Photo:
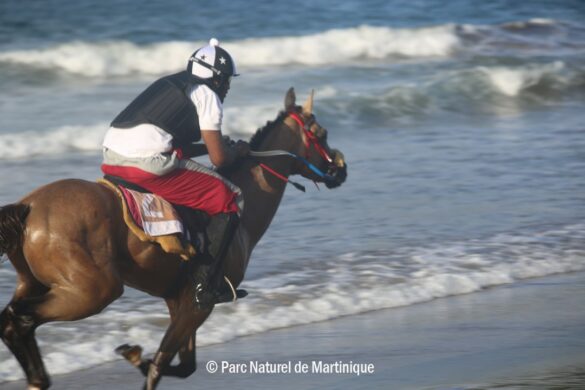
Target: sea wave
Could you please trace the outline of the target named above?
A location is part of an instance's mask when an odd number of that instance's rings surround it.
[[[17,133],[0,134],[0,159],[16,159],[25,158],[42,155],[57,155],[74,151],[93,151],[100,150],[104,135],[107,128],[106,124],[97,124],[89,126],[65,126],[50,130],[28,131]]]
[[[532,105],[569,99],[573,92],[583,93],[585,85],[585,68],[569,66],[560,60],[548,63],[515,66],[477,66],[473,68],[441,71],[426,78],[422,77],[415,82],[408,83],[394,80],[382,90],[374,93],[368,87],[361,92],[345,90],[341,86],[325,85],[318,89],[319,111],[338,121],[366,123],[370,125],[383,124],[393,121],[434,115],[443,112],[458,112],[473,115],[478,112],[496,115],[506,115],[528,109]],[[17,159],[43,155],[55,155],[72,152],[93,152],[101,150],[101,143],[109,124],[104,122],[90,125],[69,125],[56,128],[0,134],[0,160]],[[273,103],[257,101],[252,104],[226,107],[224,117],[224,133],[239,138],[247,138],[268,120],[274,119],[279,108]]]
[[[399,28],[365,25],[342,29],[333,29],[305,36],[286,36],[242,39],[223,42],[224,46],[232,53],[240,67],[257,67],[299,65],[312,66],[333,65],[392,58],[445,58],[465,49],[477,53],[484,51],[495,55],[499,52],[532,53],[539,52],[544,55],[559,50],[583,52],[585,45],[571,37],[580,34],[579,29],[565,22],[548,19],[531,19],[497,25],[446,24],[413,28]],[[184,69],[187,57],[206,42],[171,41],[147,44],[137,44],[130,41],[73,41],[48,47],[0,52],[0,66],[23,66],[43,72],[62,72],[83,77],[102,77],[158,75]]]
[[[426,117],[438,114],[456,112],[466,115],[508,115],[543,107],[550,103],[574,100],[581,101],[585,90],[585,67],[568,64],[562,61],[539,63],[527,63],[519,65],[509,65],[475,66],[467,68],[440,70],[426,76],[422,75],[415,81],[393,80],[390,84],[375,86],[375,94],[372,90],[354,91],[337,91],[338,96],[351,96],[347,98],[333,98],[328,101],[329,106],[324,109],[331,111],[336,110],[348,120],[382,124],[397,120]]]
[[[271,275],[244,282],[244,287],[254,293],[235,305],[223,305],[217,308],[204,327],[198,331],[198,346],[225,342],[241,336],[261,333],[270,330],[317,322],[376,310],[406,306],[452,296],[477,292],[489,287],[513,283],[524,279],[585,270],[585,225],[577,224],[524,234],[502,234],[484,239],[439,244],[425,247],[407,247],[389,251],[349,253],[333,258],[321,259],[318,266],[306,264],[290,272]],[[47,368],[54,374],[70,372],[116,359],[112,349],[123,343],[135,343],[143,345],[147,351],[155,351],[168,323],[165,307],[163,303],[141,295],[135,299],[125,296],[113,304],[102,314],[68,326],[49,324],[40,328],[39,337]],[[15,359],[7,359],[9,352],[0,350],[0,357],[4,362],[0,369],[0,382],[22,378]]]
[[[464,69],[452,70],[437,73],[429,80],[423,83],[424,94],[448,99],[447,102],[454,100],[459,104],[465,101],[486,105],[496,105],[504,98],[519,100],[536,97],[543,99],[561,100],[568,97],[573,92],[582,92],[585,85],[585,69],[582,65],[568,64],[559,60],[548,62],[530,62],[517,65],[507,65],[477,66]],[[511,100],[502,100],[507,104]]]
[[[522,92],[534,87],[551,85],[555,84],[561,87],[571,86],[572,77],[564,72],[565,66],[562,61],[555,61],[554,63],[536,66],[526,66],[513,68],[509,67],[494,67],[490,68],[484,67],[477,68],[478,72],[487,76],[489,83],[495,91],[507,96],[517,96]]]
[[[455,25],[448,24],[431,27],[415,28],[400,28],[378,27],[365,25],[346,29],[335,29],[311,35],[301,36],[257,38],[223,42],[237,61],[238,66],[249,67],[276,66],[296,64],[309,65],[337,64],[355,60],[380,59],[390,56],[419,57],[447,56],[456,49],[459,42]],[[57,70],[77,75],[90,77],[127,76],[139,74],[160,74],[177,71],[185,67],[187,57],[198,47],[202,46],[205,42],[191,42],[179,41],[140,45],[128,41],[86,42],[76,41],[41,49],[8,51],[0,53],[0,63],[22,65],[35,68]]]
[[[99,152],[102,148],[102,142],[110,123],[104,122],[90,125],[71,125],[63,126],[52,129],[33,130],[15,133],[0,134],[0,160],[11,160],[41,156],[60,155],[73,152]],[[259,104],[251,107],[232,107],[225,110],[224,117],[225,125],[223,129],[224,134],[240,138],[245,138],[249,137],[262,125],[262,121],[258,119],[273,120],[278,110],[274,108],[274,104]]]

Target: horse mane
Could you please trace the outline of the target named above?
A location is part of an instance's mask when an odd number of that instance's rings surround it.
[[[271,121],[268,121],[264,127],[258,129],[255,134],[251,138],[249,142],[251,150],[257,150],[260,146],[266,137],[277,125],[281,123],[288,114],[286,111],[281,111],[275,120]]]
[[[250,139],[249,143],[251,151],[257,151],[260,146],[271,131],[284,121],[284,119],[290,114],[286,111],[280,111],[276,119],[272,121],[267,121],[266,125],[260,128],[258,128],[254,135]],[[231,179],[232,174],[241,166],[237,164],[218,169],[218,173],[230,179]],[[301,109],[298,106],[297,109]]]

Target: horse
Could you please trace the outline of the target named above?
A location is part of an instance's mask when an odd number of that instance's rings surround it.
[[[112,190],[102,184],[76,179],[63,179],[38,188],[17,202],[0,208],[0,254],[6,253],[17,274],[17,285],[12,298],[0,315],[0,337],[18,361],[25,373],[29,389],[45,389],[52,385],[35,338],[35,331],[40,325],[55,321],[75,321],[97,314],[122,295],[125,285],[165,300],[171,320],[158,349],[151,359],[143,358],[141,346],[122,345],[116,350],[145,375],[144,389],[155,389],[163,376],[186,378],[196,371],[196,332],[212,312],[213,308],[197,308],[193,300],[195,288],[184,275],[184,261],[178,255],[164,252],[159,245],[141,240],[131,231],[123,220],[121,203]],[[298,175],[333,188],[340,186],[347,178],[347,166],[341,151],[329,148],[326,131],[313,116],[313,93],[302,107],[297,105],[293,87],[286,93],[284,111],[257,131],[249,142],[253,153],[224,175],[242,190],[245,205],[238,228],[223,261],[224,274],[236,288],[242,282],[253,250],[270,225],[282,198],[289,176]],[[172,366],[172,361],[178,353],[179,361]]]

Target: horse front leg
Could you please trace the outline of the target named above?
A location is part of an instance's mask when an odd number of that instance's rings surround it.
[[[171,376],[181,378],[186,378],[193,374],[197,370],[196,357],[196,334],[194,331],[187,341],[179,350],[179,364],[175,365],[168,365],[163,371],[162,376]]]
[[[187,341],[179,350],[179,363],[176,365],[169,365],[163,368],[162,376],[169,376],[183,378],[187,378],[196,371],[196,335],[194,331]],[[151,364],[153,360],[142,357],[143,350],[141,346],[124,344],[120,346],[116,349],[116,353],[120,354],[141,372],[145,376],[147,376]]]
[[[162,377],[167,373],[170,375],[180,374],[181,377],[185,377],[193,373],[196,367],[195,360],[195,340],[193,336],[195,331],[205,320],[211,312],[211,310],[196,312],[191,305],[188,312],[179,313],[172,319],[159,348],[149,365],[145,385],[145,390],[154,390]],[[181,356],[184,360],[177,366],[171,367],[170,363],[181,347],[184,347]],[[192,348],[188,348],[191,343]]]
[[[175,296],[165,300],[169,310],[171,322],[159,349],[159,352],[163,351],[167,351],[165,345],[172,345],[173,356],[167,357],[169,363],[161,366],[157,364],[161,369],[159,375],[185,378],[191,375],[196,369],[196,331],[203,324],[210,314],[212,310],[200,311],[196,311],[192,301],[193,291],[189,288],[185,288]],[[140,371],[144,376],[148,375],[151,365],[155,359],[148,359],[143,357],[143,350],[141,346],[125,344],[116,348],[116,352],[122,356]],[[176,343],[178,343],[179,364],[173,366],[169,364],[177,351]],[[178,325],[184,323],[186,325]]]

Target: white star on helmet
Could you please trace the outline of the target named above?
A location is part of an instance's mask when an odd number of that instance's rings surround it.
[[[219,58],[221,64],[226,64],[226,60],[223,56]]]

